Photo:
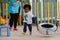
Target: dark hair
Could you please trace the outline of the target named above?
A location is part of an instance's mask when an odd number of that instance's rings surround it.
[[[24,8],[29,8],[30,11],[31,9],[31,5],[27,4],[25,4],[23,8],[26,9]]]

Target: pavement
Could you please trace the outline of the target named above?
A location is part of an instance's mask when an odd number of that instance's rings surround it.
[[[18,26],[19,30],[17,31],[12,30],[11,32],[11,36],[9,37],[6,36],[6,29],[2,29],[2,37],[0,37],[0,40],[60,40],[60,26],[58,29],[56,33],[52,36],[45,36],[40,33],[37,31],[37,27],[35,26],[33,26],[33,30],[32,35],[29,35],[29,30],[27,28],[27,32],[26,35],[22,35],[23,27],[24,26]]]

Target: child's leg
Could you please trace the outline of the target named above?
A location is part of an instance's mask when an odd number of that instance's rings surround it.
[[[17,26],[17,23],[19,14],[15,14],[14,17],[14,28],[18,27]]]
[[[15,15],[11,14],[10,13],[10,17],[9,24],[11,28],[13,24],[13,19],[14,17],[13,16]]]
[[[29,32],[30,30],[30,36],[32,33],[32,24],[28,24]]]
[[[24,25],[23,32],[26,33],[27,29],[27,23],[24,23]]]

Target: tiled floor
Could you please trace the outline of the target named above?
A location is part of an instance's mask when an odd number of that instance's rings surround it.
[[[11,36],[10,37],[6,37],[5,35],[6,33],[6,29],[2,29],[3,31],[3,35],[4,36],[0,37],[0,40],[60,40],[60,28],[59,26],[58,30],[54,36],[49,36],[51,37],[46,36],[42,36],[37,30],[37,28],[33,26],[33,33],[30,37],[29,32],[28,30],[26,35],[23,35],[21,34],[23,29],[23,26],[18,26],[19,30],[17,31],[12,30],[11,32]]]

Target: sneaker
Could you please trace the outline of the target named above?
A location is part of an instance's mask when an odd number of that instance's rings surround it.
[[[27,33],[22,32],[22,35],[25,35]]]
[[[12,31],[12,27],[10,27],[10,31]]]
[[[32,32],[30,32],[30,35],[32,35]]]
[[[17,29],[19,28],[14,28],[15,31],[19,30]]]

